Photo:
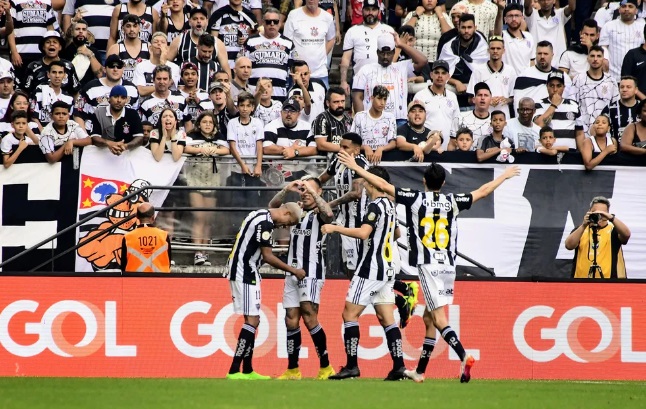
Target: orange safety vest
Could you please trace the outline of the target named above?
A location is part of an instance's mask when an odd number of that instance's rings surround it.
[[[133,231],[126,234],[125,239],[127,251],[127,255],[121,255],[127,259],[125,272],[155,272],[170,273],[170,262],[168,254],[167,232],[155,227],[151,227],[144,225],[138,227]]]

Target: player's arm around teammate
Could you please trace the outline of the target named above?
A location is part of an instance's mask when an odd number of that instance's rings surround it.
[[[302,378],[298,362],[302,339],[300,328],[301,317],[311,336],[320,362],[320,368],[317,379],[326,379],[335,373],[328,359],[326,334],[318,321],[318,312],[325,275],[322,247],[324,236],[321,232],[321,226],[332,221],[334,216],[330,206],[321,198],[322,188],[320,180],[309,175],[300,180],[291,182],[270,201],[269,208],[275,208],[280,206],[289,191],[299,193],[304,213],[302,218],[290,232],[290,243],[288,253],[288,265],[305,270],[306,275],[303,279],[286,274],[283,301],[283,305],[286,311],[285,319],[287,340],[288,368],[278,379],[295,380]]]

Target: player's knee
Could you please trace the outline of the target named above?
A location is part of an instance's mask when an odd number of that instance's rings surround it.
[[[301,313],[303,320],[303,321],[308,329],[311,329],[317,326],[318,324],[317,314],[312,310],[308,309],[303,309]]]
[[[434,320],[431,314],[427,313],[426,312],[423,316],[423,320],[426,328],[434,328]]]

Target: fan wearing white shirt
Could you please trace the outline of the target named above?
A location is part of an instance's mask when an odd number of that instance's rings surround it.
[[[608,58],[610,69],[610,74],[617,82],[621,77],[621,71],[624,58],[628,51],[642,45],[644,41],[644,37],[643,33],[645,25],[644,19],[636,18],[638,10],[637,7],[637,0],[624,0],[619,9],[620,19],[614,20],[607,23],[602,27],[599,41],[599,45],[603,47]]]
[[[416,49],[404,43],[397,34],[379,36],[377,47],[378,63],[366,64],[355,77],[353,84],[352,97],[354,112],[363,111],[370,106],[370,94],[377,85],[383,86],[390,92],[384,110],[394,115],[399,125],[407,123],[408,87],[408,78],[415,76],[415,71],[421,71],[428,63],[426,56]],[[411,57],[411,59],[393,63],[393,59],[396,47]]]
[[[372,102],[369,110],[356,113],[350,131],[359,134],[363,141],[362,148],[369,162],[376,165],[381,161],[383,152],[392,150],[396,148],[396,122],[393,114],[384,110],[387,103],[390,93],[386,87],[381,85],[374,86],[371,98]]]
[[[519,107],[517,111],[517,117],[509,120],[503,131],[503,136],[510,139],[513,143],[517,151],[523,150],[529,152],[533,152],[539,146],[540,132],[540,127],[533,122],[533,118],[536,111],[535,103],[533,99],[526,97],[519,101]]]
[[[523,8],[520,4],[514,3],[508,5],[504,10],[503,14],[504,20],[507,25],[507,29],[501,32],[505,43],[506,52],[503,56],[503,62],[513,67],[518,75],[525,69],[534,64],[536,51],[536,41],[532,35],[527,31],[522,31],[523,15]]]
[[[335,23],[333,17],[328,13],[318,7],[319,0],[305,0],[304,6],[293,10],[288,15],[284,28],[284,36],[294,41],[294,59],[300,59],[307,62],[311,70],[312,77],[319,79],[329,88],[327,60],[327,56],[334,46],[336,33]]]
[[[377,62],[377,43],[379,37],[394,32],[393,28],[379,21],[379,6],[376,0],[364,0],[362,9],[363,23],[359,25],[352,26],[345,34],[343,45],[343,54],[340,65],[341,86],[345,91],[347,95],[350,95],[350,86],[347,80],[347,72],[352,59],[353,71],[356,75],[365,64]]]
[[[159,65],[167,65],[171,70],[171,78],[173,82],[170,89],[175,90],[179,84],[181,72],[179,67],[174,63],[167,60],[168,49],[166,33],[156,32],[152,36],[149,48],[150,52],[150,59],[145,59],[138,63],[135,69],[132,82],[137,88],[141,97],[148,96],[154,92],[154,84],[152,74],[155,67]]]
[[[540,10],[533,9],[532,0],[524,0],[524,8],[528,30],[536,40],[537,39],[549,41],[553,46],[554,54],[558,60],[567,49],[565,27],[574,12],[576,8],[576,0],[568,0],[568,6],[556,10],[555,5],[556,0],[539,0]]]
[[[70,119],[70,114],[71,106],[61,101],[57,101],[52,104],[52,122],[43,129],[40,135],[40,147],[48,162],[53,163],[59,162],[65,155],[72,155],[74,147],[81,146],[87,146],[92,144],[92,140],[84,129],[77,123]]]

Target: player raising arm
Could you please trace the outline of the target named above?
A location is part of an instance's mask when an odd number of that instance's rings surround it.
[[[424,192],[398,188],[381,178],[366,171],[356,164],[353,158],[342,151],[339,155],[339,161],[376,188],[395,198],[396,203],[404,205],[407,213],[408,227],[409,264],[418,267],[420,280],[427,305],[423,318],[426,328],[426,333],[421,356],[416,370],[406,370],[405,375],[417,382],[423,382],[425,370],[436,341],[434,337],[437,328],[446,342],[451,346],[461,360],[460,382],[469,382],[471,368],[475,362],[474,358],[466,353],[454,330],[449,326],[443,307],[452,303],[454,293],[457,228],[457,217],[460,211],[469,209],[473,203],[488,196],[507,179],[519,175],[520,171],[517,166],[508,167],[503,174],[472,192],[467,194],[439,193],[445,182],[446,173],[443,167],[434,163],[428,166],[424,173],[423,182],[425,188]]]

